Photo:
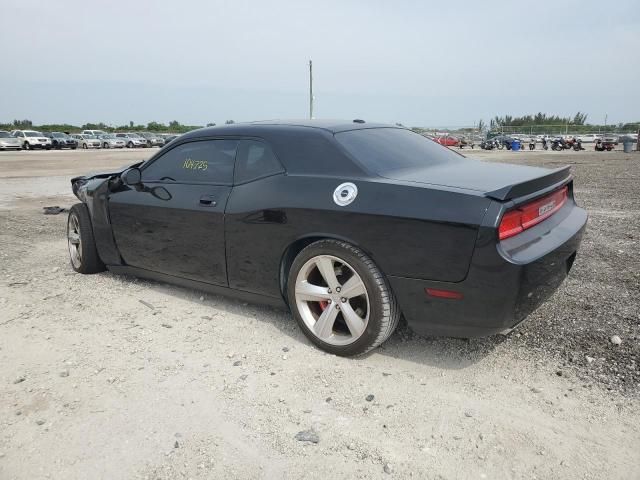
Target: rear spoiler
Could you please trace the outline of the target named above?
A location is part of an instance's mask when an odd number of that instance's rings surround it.
[[[528,195],[544,189],[553,185],[561,183],[566,183],[571,179],[570,166],[566,166],[550,171],[548,174],[531,179],[521,183],[511,185],[489,192],[485,193],[485,196],[500,201],[504,201]]]

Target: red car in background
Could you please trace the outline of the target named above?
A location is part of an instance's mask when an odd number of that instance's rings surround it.
[[[458,138],[448,135],[444,136],[440,136],[433,138],[435,142],[445,146],[451,147],[452,146],[458,146],[460,142]]]

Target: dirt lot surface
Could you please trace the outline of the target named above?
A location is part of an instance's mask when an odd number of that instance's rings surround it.
[[[113,168],[149,157],[150,150],[0,153],[0,479],[233,478],[406,478],[429,479],[507,478],[640,479],[640,155],[617,152],[472,152],[481,159],[554,167],[573,164],[577,201],[590,212],[589,226],[571,275],[555,295],[511,335],[472,340],[418,338],[403,327],[379,349],[362,358],[345,360],[314,349],[299,331],[288,313],[185,289],[103,273],[89,276],[74,274],[68,263],[65,235],[66,215],[43,216],[42,206],[68,207],[76,202],[69,189],[69,177],[86,172]],[[306,442],[296,439],[297,433],[311,430]]]

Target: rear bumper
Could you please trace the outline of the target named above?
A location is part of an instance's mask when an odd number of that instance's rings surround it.
[[[571,200],[553,216],[521,234],[496,244],[495,230],[480,233],[467,277],[464,281],[455,283],[420,280],[389,276],[390,283],[410,327],[419,334],[433,336],[476,337],[489,335],[510,330],[522,321],[556,291],[568,274],[574,262],[587,222],[587,214]],[[425,293],[426,288],[452,290],[463,294],[463,299],[434,298]]]

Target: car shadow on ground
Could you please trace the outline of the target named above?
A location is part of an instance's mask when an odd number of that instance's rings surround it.
[[[506,337],[501,335],[474,339],[465,339],[434,337],[423,337],[415,334],[402,319],[396,331],[383,345],[360,357],[355,357],[353,361],[365,361],[369,357],[377,354],[447,370],[459,370],[472,366],[491,354],[498,345],[505,341]],[[267,306],[227,297],[144,279],[137,279],[136,282],[159,293],[178,298],[184,301],[191,301],[200,306],[210,306],[225,313],[257,320],[277,328],[287,339],[283,338],[282,345],[286,345],[292,341],[299,344],[312,345],[302,332],[288,309]],[[129,281],[134,277],[106,274]],[[200,296],[205,296],[205,304],[199,300]],[[217,318],[213,317],[210,321],[215,322]],[[148,308],[141,304],[140,309]]]

